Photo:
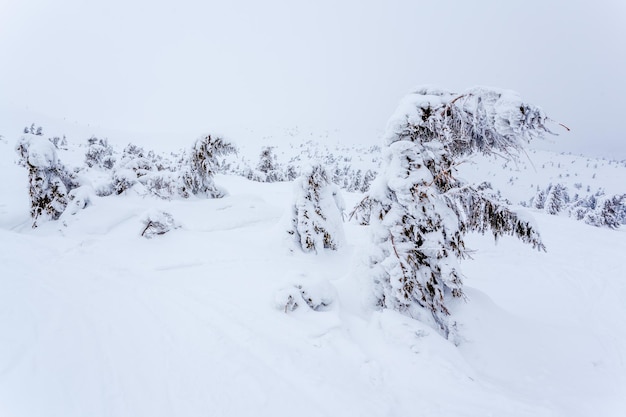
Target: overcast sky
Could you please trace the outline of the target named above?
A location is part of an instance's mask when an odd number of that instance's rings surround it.
[[[526,101],[542,106],[549,115],[573,128],[555,140],[568,143],[560,148],[626,157],[623,123],[626,94],[626,2],[622,0],[428,1],[313,1],[275,0],[205,1],[55,0],[0,0],[0,108],[128,131],[161,132],[204,131],[231,126],[298,126],[320,130],[337,128],[355,135],[350,141],[380,132],[401,97],[418,84],[433,84],[456,91],[479,84],[517,90]]]

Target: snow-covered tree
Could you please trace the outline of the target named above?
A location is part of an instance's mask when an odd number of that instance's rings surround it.
[[[284,177],[280,166],[277,161],[277,158],[274,152],[274,147],[266,146],[262,148],[259,158],[259,162],[257,166],[257,171],[263,174],[260,177],[264,178],[264,182],[273,182],[282,181]]]
[[[598,227],[606,227],[614,229],[618,228],[621,224],[626,223],[626,194],[607,197],[601,191],[593,195],[575,201],[571,204],[569,209],[570,215],[590,225]]]
[[[214,137],[208,135],[200,138],[195,142],[189,154],[185,157],[184,162],[183,172],[181,176],[182,182],[180,192],[183,197],[189,197],[190,194],[204,196],[208,198],[219,198],[225,196],[225,191],[218,188],[214,182],[214,177],[217,172],[219,164],[219,157],[227,155],[236,152],[235,146],[219,137]]]
[[[366,193],[369,189],[373,180],[376,178],[376,173],[369,169],[365,172],[364,177],[361,186],[360,191],[364,193]]]
[[[539,249],[545,249],[533,224],[480,189],[465,184],[454,176],[455,167],[463,157],[476,153],[515,155],[525,142],[548,132],[544,124],[548,119],[540,108],[522,102],[515,93],[490,88],[474,88],[460,94],[424,87],[407,96],[389,121],[384,138],[387,147],[382,170],[370,189],[367,199],[371,207],[370,222],[374,248],[370,256],[370,265],[378,307],[393,309],[428,323],[448,338],[456,326],[450,318],[450,299],[463,297],[462,278],[458,263],[466,254],[463,236],[470,231],[486,232],[490,230],[496,238],[502,235],[513,235]]]
[[[33,220],[32,228],[36,227],[41,220],[57,220],[65,210],[69,201],[68,193],[78,185],[72,173],[67,170],[58,158],[54,144],[40,135],[28,133],[23,135],[17,143],[16,150],[20,157],[20,163],[27,167],[29,179],[29,193],[31,204],[30,214]]]
[[[291,215],[291,223],[287,233],[292,236],[295,243],[305,252],[319,252],[325,249],[337,250],[344,243],[343,218],[343,211],[345,207],[343,199],[337,186],[330,181],[330,177],[323,165],[317,164],[304,171],[303,175],[296,180],[294,186],[294,200]]]
[[[49,139],[55,146],[58,149],[68,150],[68,145],[67,140],[65,135],[64,134],[62,138],[57,136],[55,136]]]
[[[295,180],[298,176],[298,171],[296,167],[292,164],[288,164],[285,169],[285,172],[284,177],[287,181],[291,181]]]
[[[532,202],[532,207],[542,210],[545,208],[545,204],[547,196],[546,195],[546,191],[538,188],[538,189],[535,196],[533,197]]]
[[[562,211],[567,203],[569,199],[566,187],[558,183],[549,187],[547,192],[544,204],[544,209],[548,214],[555,215]]]
[[[586,216],[585,221],[589,224],[596,226],[601,226],[615,229],[620,226],[626,203],[626,195],[618,195],[610,197],[604,198],[599,201],[596,209],[593,213]]]

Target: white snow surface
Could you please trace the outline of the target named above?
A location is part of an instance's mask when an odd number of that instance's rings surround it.
[[[455,346],[426,325],[391,311],[377,311],[369,305],[366,257],[370,240],[367,227],[345,223],[346,244],[340,251],[313,255],[286,250],[280,219],[291,205],[292,183],[254,183],[239,177],[218,175],[215,182],[230,192],[224,199],[159,200],[134,194],[101,198],[91,194],[89,207],[31,230],[28,212],[28,182],[25,168],[16,165],[13,145],[0,141],[0,286],[0,416],[294,416],[624,416],[626,407],[626,231],[595,228],[568,218],[531,211],[549,252],[537,252],[510,237],[495,244],[490,236],[468,236],[467,245],[476,250],[473,259],[462,263],[468,299],[451,306],[459,326],[460,344]],[[180,227],[154,239],[140,238],[145,213],[153,209],[170,213]],[[304,304],[288,312],[281,303],[296,285],[329,305],[316,311]],[[467,177],[493,176],[494,183],[520,174],[478,161]],[[571,156],[571,175],[592,182],[602,181],[602,165],[597,178],[579,164],[589,162]],[[348,209],[363,197],[346,192]],[[617,187],[621,180],[612,178],[606,188]],[[525,180],[514,180],[507,193]],[[606,166],[607,174],[624,170]]]

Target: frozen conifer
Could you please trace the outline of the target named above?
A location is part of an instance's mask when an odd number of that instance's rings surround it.
[[[574,210],[577,218],[592,226],[601,227],[607,227],[613,229],[618,228],[626,219],[624,215],[626,214],[626,194],[622,195],[615,195],[611,197],[601,196],[591,196],[587,199],[580,202]]]
[[[297,246],[305,252],[319,252],[325,249],[337,250],[344,243],[344,238],[342,213],[344,209],[344,204],[338,187],[331,182],[329,174],[321,164],[316,164],[305,171],[303,175],[295,181],[291,223],[288,234],[292,235]]]
[[[277,161],[277,158],[274,152],[274,147],[266,146],[262,148],[259,158],[259,163],[257,166],[257,170],[262,174],[258,177],[263,179],[266,182],[274,182],[283,180],[283,175],[281,171],[280,172],[280,167]]]
[[[542,189],[541,189],[539,190],[538,190],[535,196],[532,201],[532,206],[537,209],[543,210],[545,208],[546,198],[546,191]]]
[[[557,214],[563,210],[568,200],[567,189],[561,184],[557,183],[556,185],[550,186],[546,195],[544,206],[545,211],[549,214],[553,215]]]
[[[29,193],[31,204],[30,214],[33,220],[33,228],[37,227],[39,222],[47,220],[57,220],[67,207],[69,200],[68,193],[78,185],[72,174],[67,170],[59,160],[53,143],[39,135],[33,134],[24,134],[17,143],[16,150],[20,157],[20,163],[27,167],[29,179]]]
[[[214,137],[208,135],[202,137],[197,140],[189,153],[184,159],[184,171],[181,177],[182,181],[180,192],[183,197],[189,197],[190,194],[202,196],[209,198],[219,198],[225,196],[225,191],[218,188],[214,182],[214,177],[217,172],[219,164],[219,157],[223,156],[236,152],[235,146],[219,137]]]
[[[516,94],[506,91],[484,88],[474,88],[460,94],[429,88],[422,88],[406,97],[390,120],[384,138],[387,148],[381,173],[370,189],[366,202],[371,206],[370,223],[375,249],[370,262],[376,300],[380,307],[393,309],[428,323],[448,338],[454,327],[448,306],[451,299],[463,296],[462,277],[457,261],[466,255],[463,237],[469,231],[485,232],[489,229],[496,238],[502,235],[513,235],[539,249],[545,248],[533,225],[480,189],[469,186],[454,177],[455,167],[463,157],[476,153],[514,155],[524,142],[548,132],[544,124],[548,118],[539,108],[522,102]]]

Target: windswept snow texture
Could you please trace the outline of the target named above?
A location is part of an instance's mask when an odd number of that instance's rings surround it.
[[[217,175],[215,181],[230,193],[222,199],[163,200],[132,194],[104,197],[91,196],[88,207],[31,230],[28,212],[28,179],[24,168],[14,164],[13,142],[0,140],[0,352],[0,417],[198,416],[458,416],[573,417],[626,415],[626,232],[624,226],[614,231],[531,210],[549,252],[540,253],[513,239],[502,239],[496,246],[489,236],[470,236],[466,243],[477,252],[463,266],[468,300],[454,304],[452,313],[459,323],[459,347],[443,339],[432,328],[392,311],[378,311],[368,304],[372,293],[365,276],[368,249],[367,226],[345,223],[346,245],[338,251],[316,255],[290,251],[283,245],[284,229],[280,220],[292,204],[292,183],[254,183],[241,177]],[[141,238],[146,212],[169,212],[179,227],[149,239]],[[300,295],[304,303],[292,311],[284,306],[288,294]],[[347,208],[354,206],[363,195],[345,193]],[[574,174],[590,182],[599,181],[582,168]],[[622,168],[606,166],[606,171],[624,173]],[[493,165],[483,171],[497,175]],[[520,175],[506,171],[503,178]]]

